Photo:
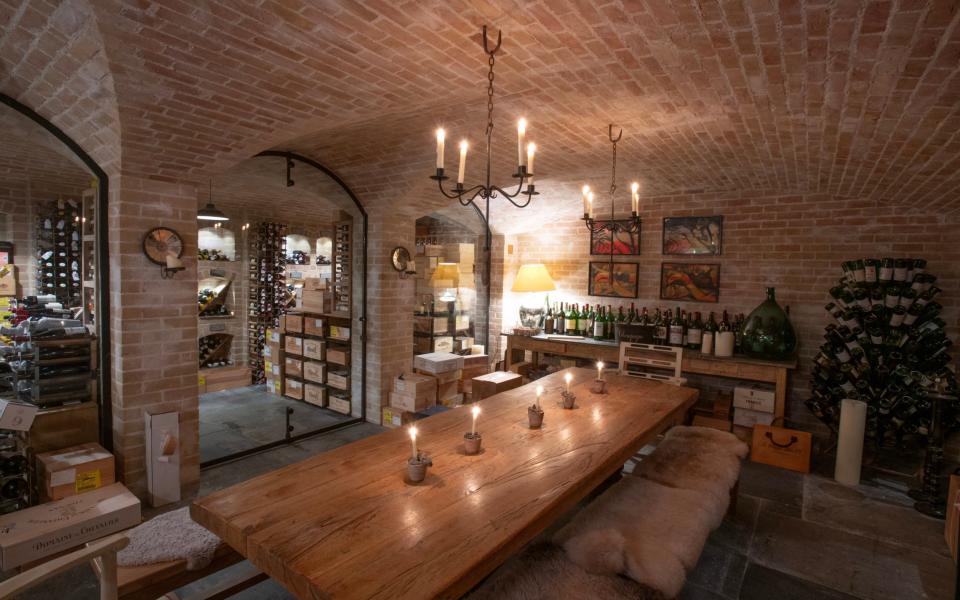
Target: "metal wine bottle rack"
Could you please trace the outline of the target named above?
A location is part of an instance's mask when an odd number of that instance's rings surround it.
[[[30,506],[34,503],[31,482],[33,478],[31,473],[32,453],[27,443],[16,432],[5,430],[0,430],[0,514],[7,514]]]
[[[29,351],[20,352],[18,357],[20,361],[29,363],[29,367],[13,373],[13,381],[19,400],[27,402],[43,407],[56,406],[68,403],[88,401],[94,399],[96,372],[96,341],[92,338],[68,338],[70,339],[33,340]],[[65,352],[70,356],[50,357]],[[53,373],[42,373],[46,369],[54,369]]]
[[[72,200],[57,200],[39,213],[37,221],[37,293],[54,294],[65,307],[82,306],[82,244],[81,209],[78,203]]]
[[[263,350],[267,329],[277,327],[287,299],[284,271],[286,260],[286,252],[285,225],[274,223],[261,223],[256,226],[255,236],[252,236],[250,250],[250,280],[248,304],[248,362],[250,366],[253,383],[257,384],[265,382]]]
[[[334,312],[342,314],[349,315],[351,310],[352,282],[351,278],[352,262],[352,221],[336,221],[334,227],[333,270],[332,283],[334,298]]]

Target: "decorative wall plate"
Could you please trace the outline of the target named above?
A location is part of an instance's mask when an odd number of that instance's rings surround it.
[[[409,252],[405,247],[399,246],[394,248],[391,254],[392,267],[399,272],[405,272],[411,259]]]
[[[143,250],[148,259],[152,262],[159,265],[166,266],[167,262],[167,255],[172,254],[178,258],[182,257],[183,251],[183,240],[177,232],[169,228],[163,227],[158,227],[149,231],[145,236],[143,242]]]

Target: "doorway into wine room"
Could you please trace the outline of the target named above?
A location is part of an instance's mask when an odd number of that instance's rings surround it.
[[[366,215],[356,198],[334,173],[305,157],[285,152],[265,152],[212,179],[198,194],[198,310],[200,455],[202,466],[209,466],[359,422],[364,418],[365,352],[363,341],[366,266],[365,243]]]

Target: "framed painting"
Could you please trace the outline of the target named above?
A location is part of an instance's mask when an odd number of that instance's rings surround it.
[[[688,255],[717,256],[721,255],[723,221],[723,216],[705,216],[703,217],[666,217],[663,221],[663,241],[662,254],[667,255]]]
[[[599,296],[619,298],[638,298],[638,278],[639,264],[632,263],[589,262],[589,269],[588,293],[592,296]]]
[[[640,255],[640,233],[631,233],[627,231],[618,231],[614,233],[607,228],[595,233],[591,230],[590,249],[590,255]],[[631,221],[619,221],[625,225],[629,225]],[[604,221],[596,221],[597,225],[601,225],[605,223]]]
[[[660,299],[668,300],[717,303],[719,296],[719,283],[720,265],[715,263],[708,264],[694,263],[661,263]]]

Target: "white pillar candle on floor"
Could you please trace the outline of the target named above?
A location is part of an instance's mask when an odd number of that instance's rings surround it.
[[[731,357],[733,353],[735,336],[733,332],[727,331],[717,333],[715,356],[721,357]]]
[[[860,480],[867,405],[864,401],[849,399],[842,399],[841,404],[841,410],[835,471],[835,480],[841,484],[853,486],[858,484]]]
[[[702,335],[702,340],[700,352],[704,354],[709,355],[713,353],[714,341],[714,336],[713,332],[704,332]]]

